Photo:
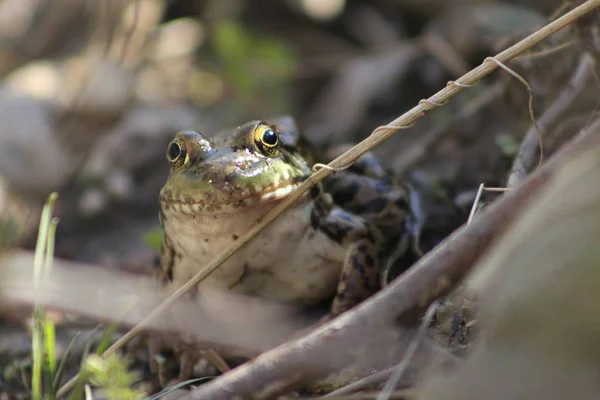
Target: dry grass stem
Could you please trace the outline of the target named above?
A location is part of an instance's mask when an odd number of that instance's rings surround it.
[[[397,365],[378,396],[376,400],[389,400],[398,382],[407,369],[412,358],[416,352],[418,347],[427,333],[432,320],[438,307],[438,302],[433,302],[429,307],[429,308],[422,320],[418,332],[406,352],[401,363]]]
[[[539,160],[538,167],[542,164],[543,160],[543,140],[542,133],[540,129],[536,120],[533,108],[533,91],[531,87],[527,81],[519,74],[505,65],[494,57],[489,57],[485,60],[489,59],[495,62],[498,66],[517,79],[525,86],[528,91],[529,95],[528,102],[528,109],[529,115],[536,133],[537,133],[540,152],[540,156]]]
[[[485,187],[482,182],[479,187],[475,198],[467,221],[467,225],[471,224],[472,221],[477,211],[477,207],[479,203],[483,191],[498,192],[504,192],[512,190],[511,188],[503,188],[489,187]]]
[[[538,151],[537,138],[561,116],[572,104],[575,99],[586,86],[588,79],[591,75],[594,62],[592,58],[586,52],[580,59],[578,66],[571,79],[552,104],[544,111],[537,124],[533,126],[529,129],[522,142],[517,155],[514,161],[507,183],[507,187],[514,188],[521,184],[529,172],[533,169],[535,161],[538,156]],[[539,128],[542,133],[537,133]]]

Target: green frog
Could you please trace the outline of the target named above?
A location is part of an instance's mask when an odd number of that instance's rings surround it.
[[[300,306],[313,305],[333,297],[329,318],[339,315],[362,301],[380,288],[391,266],[408,252],[418,253],[416,246],[422,214],[413,191],[385,171],[372,154],[368,153],[348,169],[336,172],[314,187],[202,282],[200,288],[205,285]],[[182,285],[294,190],[311,174],[311,167],[315,159],[315,151],[301,136],[293,119],[288,117],[266,121],[253,121],[209,138],[192,131],[180,131],[168,146],[166,156],[171,167],[170,175],[160,193],[160,218],[164,231],[161,259],[162,279]]]

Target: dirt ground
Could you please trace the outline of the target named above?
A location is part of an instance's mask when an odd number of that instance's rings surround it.
[[[25,224],[17,246],[28,251],[35,249],[40,208],[52,190],[60,193],[54,212],[60,220],[56,234],[55,258],[138,275],[148,274],[156,258],[159,233],[157,198],[169,171],[164,151],[177,130],[195,129],[207,135],[247,121],[285,114],[294,116],[306,137],[320,148],[362,141],[378,126],[386,124],[482,62],[571,8],[561,9],[562,2],[527,0],[510,1],[374,0],[343,1],[137,0],[126,2],[90,2],[71,0],[6,0],[0,3],[0,137],[0,174],[7,192],[17,194],[35,217]],[[507,64],[527,81],[534,96],[530,111],[528,87],[502,68],[453,98],[372,150],[389,170],[422,189],[427,218],[422,231],[421,249],[427,253],[468,220],[479,186],[506,187],[523,139],[533,131],[530,112],[543,119],[544,158],[548,159],[581,128],[588,125],[597,107],[597,86],[576,81],[584,53],[596,55],[589,36],[595,20],[565,29],[531,49],[531,55]],[[0,331],[0,399],[30,398],[28,385],[30,369],[30,306],[13,306],[10,300],[3,309]],[[430,331],[438,345],[463,358],[471,345],[475,312],[459,292],[439,309]],[[69,314],[56,309],[58,351],[62,353],[77,333],[81,353],[97,320],[73,321]],[[141,373],[142,381],[157,391],[156,377],[149,373],[143,355],[134,360],[133,368]],[[567,90],[576,91],[567,105],[548,117],[548,111]],[[479,211],[502,196],[502,192],[484,191],[479,201]],[[65,368],[66,379],[78,370],[80,361],[73,356]],[[528,170],[538,167],[538,147],[531,152]],[[205,365],[207,376],[217,371]]]

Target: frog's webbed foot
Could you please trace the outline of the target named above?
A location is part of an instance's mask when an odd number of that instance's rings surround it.
[[[157,379],[162,388],[196,377],[214,376],[229,369],[226,363],[213,349],[196,347],[178,336],[165,333],[142,333],[129,344],[128,351],[134,351],[145,345],[148,350],[148,364],[150,371]]]

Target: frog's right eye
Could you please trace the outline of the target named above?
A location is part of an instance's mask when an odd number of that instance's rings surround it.
[[[254,135],[254,141],[257,148],[264,154],[268,156],[276,156],[279,151],[279,137],[276,131],[275,127],[271,127],[265,123],[261,123],[255,127],[253,135]]]
[[[173,140],[168,146],[166,154],[167,159],[171,165],[175,168],[177,168],[184,164],[187,157],[185,146],[178,140]]]

